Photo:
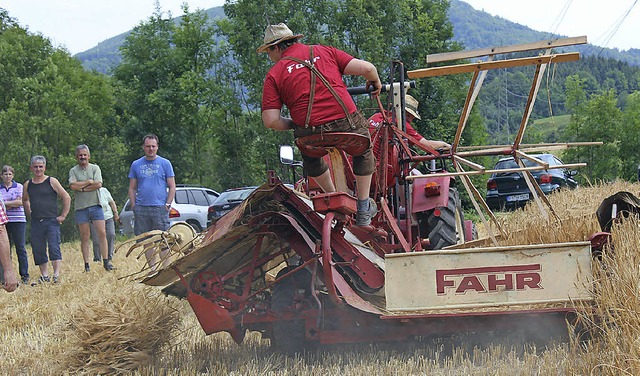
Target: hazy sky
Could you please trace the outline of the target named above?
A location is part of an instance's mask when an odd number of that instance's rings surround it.
[[[576,36],[587,35],[589,42],[596,45],[623,49],[640,48],[640,7],[639,0],[464,0],[478,10],[483,10],[493,15],[497,15],[539,31],[553,32],[568,36]],[[32,32],[39,32],[51,39],[55,46],[64,46],[73,54],[87,50],[102,41],[129,30],[152,15],[156,0],[0,0],[0,7],[5,8],[13,18]],[[185,0],[158,0],[162,10],[171,12],[173,16],[181,16],[181,5]],[[190,9],[206,9],[224,4],[224,0],[187,0]],[[616,27],[630,8],[632,10],[616,31]],[[255,36],[258,45],[262,36]]]
[[[478,10],[483,10],[492,15],[496,15],[538,31],[550,32],[571,37],[586,35],[589,43],[603,47],[616,48],[627,50],[631,48],[640,49],[640,0],[488,0],[464,0]]]

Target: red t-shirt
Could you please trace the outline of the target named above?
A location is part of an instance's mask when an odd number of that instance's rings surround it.
[[[383,120],[383,115],[379,112],[372,115],[369,119],[369,132],[372,134],[381,124]],[[419,141],[425,138],[417,132],[411,125],[409,122],[406,122],[406,133],[412,137]]]
[[[295,125],[303,126],[307,115],[310,87],[310,70],[305,66],[294,61],[286,59],[280,59],[269,71],[264,81],[262,104],[262,110],[281,109],[283,104],[287,106]],[[345,52],[329,46],[315,45],[313,47],[315,66],[324,76],[344,102],[349,113],[356,112],[356,107],[351,97],[342,78],[346,65],[354,58]],[[310,126],[317,126],[333,120],[344,118],[346,114],[338,102],[320,79],[316,77],[316,86],[310,121]],[[282,57],[289,56],[308,61],[310,57],[310,49],[308,45],[296,43],[285,50]]]

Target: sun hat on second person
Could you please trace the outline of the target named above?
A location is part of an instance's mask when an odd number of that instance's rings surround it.
[[[295,36],[285,23],[280,23],[276,25],[269,25],[265,30],[264,43],[257,50],[258,53],[267,52],[268,48],[281,42],[292,39],[298,39],[304,36],[301,34],[296,34]]]
[[[421,118],[417,111],[419,103],[418,102],[415,98],[407,94],[408,95],[405,95],[405,111],[412,115],[419,120],[421,120]]]

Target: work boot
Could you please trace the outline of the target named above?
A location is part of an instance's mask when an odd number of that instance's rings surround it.
[[[367,200],[361,200],[363,201],[358,200],[355,225],[358,226],[367,226],[371,224],[371,220],[377,213],[377,207],[375,202],[371,197]]]
[[[103,266],[106,271],[111,271],[116,270],[116,269],[111,262],[111,260],[107,259],[105,260],[103,260]]]

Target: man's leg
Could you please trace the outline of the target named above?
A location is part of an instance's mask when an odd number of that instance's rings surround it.
[[[17,280],[16,275],[11,262],[10,251],[10,245],[8,236],[4,223],[0,227],[0,262],[3,267],[3,273],[4,289],[10,292],[15,290],[17,286]]]
[[[61,241],[60,224],[55,220],[51,222],[47,230],[47,239],[49,251],[49,258],[53,266],[53,281],[57,283],[59,280],[62,262],[62,256],[60,247]]]
[[[156,221],[154,219],[156,212],[153,207],[146,207],[134,206],[134,232],[136,236],[140,235],[144,233],[158,228],[155,224]],[[158,253],[153,244],[146,243],[144,247],[145,258],[151,271],[155,271],[159,262]]]
[[[90,227],[93,255],[93,261],[96,262],[101,261],[101,257],[100,246],[99,238],[94,225],[94,222],[91,222]]]
[[[105,220],[93,220],[93,224],[99,241],[100,251],[103,260],[108,260],[108,245],[106,235]]]
[[[114,253],[115,238],[116,240],[115,223],[114,218],[109,218],[111,219],[105,220],[105,225],[106,235],[108,246],[108,259],[112,261]]]
[[[47,233],[46,220],[33,219],[31,223],[31,243],[33,256],[35,264],[39,267],[42,277],[49,278],[48,265],[49,260],[47,254]]]
[[[360,156],[353,156],[353,167],[357,185],[356,188],[358,201],[357,202],[357,209],[355,226],[369,226],[372,218],[377,214],[377,207],[375,201],[369,197],[370,193],[372,176],[375,169],[375,160],[371,147]]]
[[[26,250],[25,242],[26,222],[11,222],[6,224],[6,226],[9,236],[10,242],[15,246],[19,267],[19,273],[23,283],[28,283],[29,279],[28,266],[28,258]]]
[[[79,230],[81,239],[81,249],[85,266],[90,262],[91,256],[89,247],[90,241],[90,226],[89,221],[85,223],[78,223]]]
[[[316,182],[322,189],[324,193],[336,192],[336,189],[332,179],[330,170],[326,170],[322,175],[316,177],[312,177]],[[369,178],[369,182],[370,184],[370,180]]]
[[[356,175],[357,192],[357,196],[358,200],[368,200],[369,196],[371,184],[372,174],[370,175],[360,176]]]
[[[170,226],[169,215],[168,211],[163,207],[154,207],[155,214],[153,217],[153,227],[163,231],[167,231]],[[161,267],[166,267],[169,260],[168,259],[170,250],[162,244],[159,244],[155,250],[159,257],[159,261],[161,262]]]

